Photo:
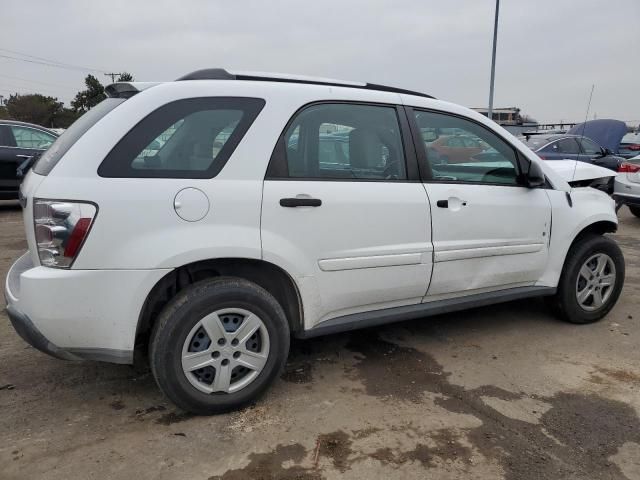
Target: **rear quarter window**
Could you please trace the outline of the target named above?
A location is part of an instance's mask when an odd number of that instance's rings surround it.
[[[232,97],[204,97],[179,100],[167,104],[157,109],[142,120],[127,133],[115,146],[103,161],[98,170],[98,174],[103,177],[132,178],[212,178],[220,172],[265,104],[264,99]]]
[[[35,173],[42,175],[48,175],[55,166],[69,149],[92,127],[102,118],[126,100],[119,98],[107,98],[83,115],[77,120],[59,137],[53,143],[42,155],[36,163],[33,169]]]

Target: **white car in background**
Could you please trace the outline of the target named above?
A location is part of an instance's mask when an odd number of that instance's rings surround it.
[[[306,338],[530,297],[547,297],[560,318],[579,325],[600,320],[614,307],[623,286],[625,265],[621,250],[608,233],[618,229],[613,199],[597,189],[572,185],[511,134],[479,113],[420,93],[377,85],[312,78],[236,73],[213,69],[191,73],[178,81],[162,83],[118,83],[106,88],[109,97],[74,123],[37,162],[22,183],[20,195],[29,249],[8,272],[5,288],[8,315],[17,332],[33,346],[58,358],[132,363],[135,349],[147,349],[156,383],[180,408],[203,415],[220,412],[251,403],[277,378],[286,361],[291,336]],[[484,148],[463,164],[440,163],[428,143],[450,134],[469,136]]]
[[[627,205],[632,213],[637,217],[640,217],[640,154],[638,156],[628,159],[620,166],[619,172],[615,179],[614,186],[614,192],[613,196],[619,206],[623,205]]]

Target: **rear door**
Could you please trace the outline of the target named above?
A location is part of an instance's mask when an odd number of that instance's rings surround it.
[[[264,182],[261,230],[264,259],[286,267],[301,286],[308,329],[314,323],[346,314],[394,306],[420,303],[427,289],[432,267],[431,226],[428,200],[418,175],[413,145],[407,132],[404,111],[393,105],[367,104],[342,102],[312,104],[296,114],[278,142]]]
[[[18,156],[21,152],[17,147],[9,125],[4,124],[0,124],[0,199],[10,199],[17,198],[18,194],[18,181],[16,173],[17,166],[24,160]]]
[[[533,285],[540,277],[546,266],[551,219],[551,207],[544,189],[529,189],[519,184],[519,156],[512,146],[488,128],[463,117],[425,110],[407,109],[417,144],[424,184],[431,203],[432,236],[434,249],[434,266],[432,278],[425,301],[486,291]],[[485,149],[470,157],[467,162],[456,164],[437,164],[429,161],[432,151],[430,145],[440,134],[453,132],[469,136]]]

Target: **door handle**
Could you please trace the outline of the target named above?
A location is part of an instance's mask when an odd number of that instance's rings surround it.
[[[451,210],[456,211],[463,207],[467,206],[467,201],[462,200],[457,197],[449,197],[449,199],[437,200],[435,205],[440,208],[451,208]]]
[[[318,207],[322,205],[322,201],[320,199],[304,197],[299,198],[298,197],[294,198],[282,198],[279,202],[282,207],[286,207],[290,208],[297,207],[302,207],[306,206],[311,207]]]
[[[25,160],[30,158],[34,155],[26,155],[22,154],[18,154],[15,156],[22,159],[26,159]]]

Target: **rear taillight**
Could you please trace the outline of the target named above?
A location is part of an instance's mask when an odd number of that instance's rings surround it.
[[[640,151],[640,144],[630,144],[632,145],[627,145],[623,147],[625,148],[632,151]]]
[[[40,263],[44,266],[63,268],[69,268],[77,256],[90,230],[98,208],[93,204],[85,202],[74,202],[36,199],[33,206],[35,234]]]
[[[640,170],[640,165],[633,164],[628,162],[622,162],[618,169],[619,174],[620,173],[632,173],[639,172]]]

